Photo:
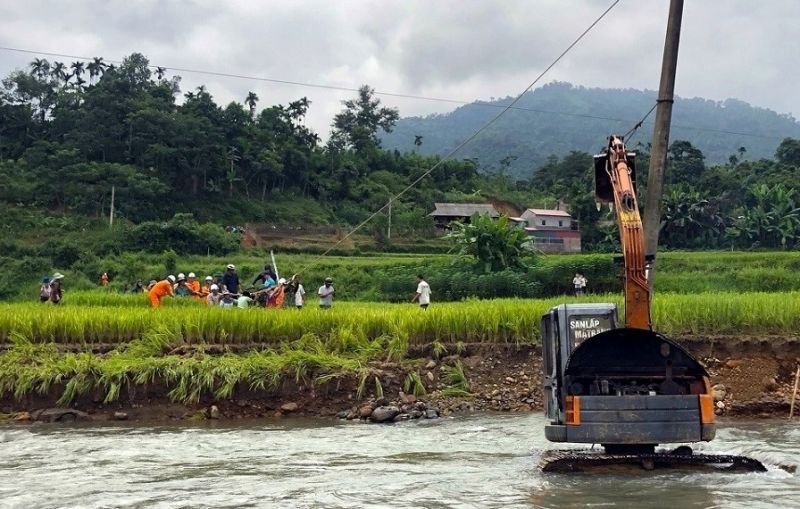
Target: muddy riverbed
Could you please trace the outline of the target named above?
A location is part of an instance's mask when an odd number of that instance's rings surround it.
[[[536,466],[540,451],[554,446],[543,438],[544,417],[538,414],[478,415],[386,425],[363,425],[345,421],[288,418],[253,421],[209,421],[199,424],[160,426],[118,424],[2,426],[0,430],[0,507],[14,508],[103,507],[171,508],[224,507],[318,507],[341,508],[421,507],[430,508],[473,507],[580,508],[584,507],[677,508],[754,508],[797,507],[800,496],[800,479],[776,466],[797,463],[800,456],[800,423],[783,420],[722,420],[717,440],[701,447],[706,452],[747,454],[764,462],[770,470],[765,473],[732,474],[728,473],[643,472],[609,475],[542,474]]]

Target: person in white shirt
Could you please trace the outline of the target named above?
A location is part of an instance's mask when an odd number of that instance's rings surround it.
[[[418,274],[416,278],[417,286],[416,293],[412,299],[412,302],[418,302],[422,309],[427,309],[430,303],[430,299],[431,291],[429,284],[424,280],[424,276],[422,274]]]
[[[300,276],[298,275],[293,276],[295,288],[295,292],[294,296],[295,300],[295,305],[298,310],[302,308],[304,304],[305,298],[306,293],[303,286],[300,281]]]
[[[585,294],[585,290],[588,280],[580,273],[576,273],[573,279],[573,283],[575,291],[575,295],[578,296]]]
[[[321,309],[328,309],[332,307],[333,299],[335,295],[335,290],[332,285],[333,279],[329,277],[325,279],[324,285],[319,288],[318,293],[320,300],[319,304]]]

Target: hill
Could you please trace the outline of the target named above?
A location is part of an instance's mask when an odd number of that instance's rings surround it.
[[[597,152],[608,134],[627,132],[654,104],[657,92],[648,90],[587,88],[556,81],[526,94],[516,106],[521,109],[511,110],[460,153],[457,158],[476,158],[484,172],[505,172],[516,177],[528,178],[553,155],[561,157],[573,151]],[[688,140],[705,155],[708,163],[724,163],[742,147],[746,147],[746,159],[772,158],[781,139],[800,136],[800,123],[789,114],[781,114],[734,99],[716,101],[700,98],[686,98],[676,97],[673,110],[672,140]],[[393,131],[382,138],[383,148],[405,151],[416,149],[422,154],[445,154],[500,111],[499,107],[510,104],[512,97],[488,101],[480,101],[460,107],[449,113],[400,119]],[[634,143],[649,143],[652,133],[653,113],[634,139]],[[419,135],[423,137],[421,146],[414,147],[414,138]]]

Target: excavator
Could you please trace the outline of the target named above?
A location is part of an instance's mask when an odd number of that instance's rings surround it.
[[[658,449],[662,444],[684,444],[712,441],[716,434],[715,406],[708,372],[688,351],[675,341],[652,330],[650,311],[652,295],[648,269],[653,258],[645,253],[644,233],[637,200],[635,154],[628,151],[621,136],[609,136],[606,150],[594,158],[596,200],[613,204],[620,234],[624,266],[624,321],[620,325],[616,305],[611,303],[585,304],[564,304],[551,308],[542,318],[545,413],[549,421],[545,428],[545,437],[552,442],[601,445],[599,449],[584,451],[576,449],[546,451],[541,458],[541,470],[552,472],[575,472],[597,467],[632,465],[649,470],[666,467],[700,467],[744,471],[765,471],[764,465],[754,459],[731,455],[697,454],[686,444],[673,449]]]

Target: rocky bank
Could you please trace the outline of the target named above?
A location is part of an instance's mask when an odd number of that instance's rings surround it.
[[[0,401],[2,419],[23,422],[37,421],[110,420],[161,421],[256,418],[278,418],[286,416],[327,417],[366,422],[395,422],[412,419],[428,419],[468,412],[526,412],[542,410],[542,360],[539,348],[510,345],[467,345],[460,353],[438,357],[427,348],[411,353],[411,358],[399,363],[378,362],[370,364],[366,377],[343,376],[321,385],[309,380],[286,379],[278,390],[262,392],[239,388],[231,399],[217,400],[207,394],[196,404],[184,405],[170,402],[165,387],[154,384],[121,393],[119,401],[103,405],[103,394],[87,395],[74,402],[69,408],[57,408],[58,388],[45,395],[31,395],[18,400],[8,397]],[[693,337],[678,338],[687,348],[707,366],[712,377],[718,414],[733,416],[787,417],[796,368],[800,362],[800,338],[765,338]]]

